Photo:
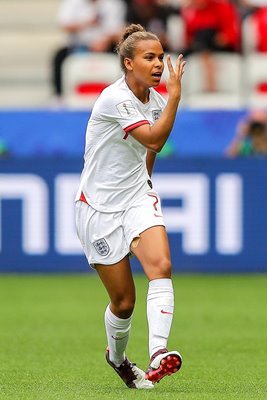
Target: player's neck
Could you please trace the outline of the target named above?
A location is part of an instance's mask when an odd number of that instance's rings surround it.
[[[148,103],[149,99],[149,95],[150,93],[149,88],[145,87],[129,77],[130,76],[126,76],[125,79],[126,83],[129,88],[138,99],[143,103]]]

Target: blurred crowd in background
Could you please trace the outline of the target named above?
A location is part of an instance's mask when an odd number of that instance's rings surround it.
[[[0,0],[0,42],[1,52],[0,75],[0,107],[44,107],[67,103],[58,101],[62,96],[66,98],[66,92],[69,88],[64,87],[64,69],[67,69],[65,61],[75,54],[84,54],[98,57],[99,63],[89,70],[93,73],[100,72],[104,75],[107,83],[116,76],[111,76],[110,71],[100,64],[104,64],[104,55],[110,55],[105,60],[112,67],[115,45],[127,23],[140,23],[147,29],[156,33],[162,42],[166,51],[176,55],[181,52],[187,59],[187,69],[183,79],[184,83],[183,98],[185,107],[224,108],[230,109],[250,106],[254,103],[261,103],[267,108],[267,0],[37,0]],[[202,96],[218,92],[223,95],[219,98]],[[73,70],[82,72],[82,65],[74,64]],[[73,76],[71,72],[66,78],[67,84]],[[257,96],[250,99],[253,90]]]
[[[68,34],[68,39],[64,46],[57,51],[53,61],[53,87],[56,95],[61,95],[61,64],[70,53],[79,51],[102,52],[112,52],[125,24],[132,23],[140,23],[147,29],[157,34],[168,52],[182,52],[185,57],[194,53],[200,54],[205,76],[205,90],[209,92],[216,91],[216,69],[212,57],[212,52],[242,53],[243,49],[242,34],[242,26],[249,17],[253,24],[252,40],[256,51],[267,53],[267,0],[261,0],[113,0],[62,0],[58,17],[59,27]],[[183,29],[179,29],[181,22]]]
[[[121,75],[115,47],[126,25],[130,23],[139,23],[159,36],[165,51],[171,54],[174,61],[178,53],[183,53],[187,61],[186,70],[183,79],[183,94],[180,106],[190,110],[236,110],[247,109],[247,115],[237,122],[236,136],[226,149],[224,155],[228,157],[260,155],[267,155],[267,0],[37,0],[0,0],[0,42],[1,52],[0,75],[0,109],[36,109],[63,110],[67,109],[90,110],[97,96],[102,89]],[[6,148],[0,132],[0,154],[6,154]],[[164,74],[159,89],[164,96],[164,78]]]
[[[71,53],[80,52],[115,52],[117,42],[125,25],[131,23],[139,23],[149,30],[157,34],[161,41],[166,52],[177,53],[183,53],[186,58],[194,54],[198,54],[199,66],[202,70],[204,92],[212,93],[217,91],[217,65],[214,59],[214,55],[220,53],[241,54],[250,50],[256,53],[267,53],[267,0],[261,0],[62,0],[58,15],[59,27],[68,34],[68,40],[65,45],[57,51],[53,60],[53,86],[55,95],[60,98],[62,91],[62,63]],[[265,112],[252,111],[238,123],[235,137],[226,150],[225,155],[232,158],[239,156],[263,156],[267,154],[267,117]],[[261,83],[260,91],[267,92],[267,59],[266,61],[266,80]]]

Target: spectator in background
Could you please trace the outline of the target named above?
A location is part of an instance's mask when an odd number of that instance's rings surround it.
[[[267,52],[267,6],[257,9],[254,15],[255,17],[257,33],[257,41],[256,48],[257,46],[257,51],[262,52]]]
[[[267,157],[267,112],[259,110],[254,110],[256,111],[252,111],[247,115],[238,123],[237,130],[235,137],[226,150],[226,154],[229,158],[242,157],[254,156],[259,157]]]
[[[267,4],[266,0],[235,0],[234,2],[237,6],[238,8],[242,19],[248,16],[249,15],[253,14],[253,13],[261,8],[265,7]]]
[[[3,158],[7,158],[10,154],[8,147],[8,146],[5,140],[3,140],[0,136],[0,159]]]
[[[126,8],[123,0],[62,0],[58,18],[60,27],[67,35],[67,44],[56,52],[53,60],[52,71],[53,86],[56,97],[60,98],[62,91],[62,83],[61,74],[62,64],[67,56],[75,52],[81,51],[104,52],[109,52],[113,50],[118,40],[125,25]]]
[[[177,13],[177,7],[173,7],[169,0],[127,0],[127,15],[126,17],[127,23],[133,23],[140,24],[145,27],[145,29],[152,32],[158,36],[162,44],[165,51],[169,51],[168,41],[167,34],[167,21],[169,16],[173,13]]]
[[[254,7],[253,12],[252,10],[249,16],[250,16],[252,24],[251,25],[251,29],[252,29],[251,33],[252,39],[254,42],[255,51],[262,52],[267,52],[267,5],[264,7],[257,7],[259,8]]]
[[[186,56],[197,52],[200,56],[203,67],[206,77],[206,91],[211,92],[216,91],[216,69],[213,56],[213,52],[236,52],[240,51],[240,29],[241,27],[239,15],[237,8],[228,0],[184,0],[181,9],[181,15],[185,25],[186,47],[182,52]]]

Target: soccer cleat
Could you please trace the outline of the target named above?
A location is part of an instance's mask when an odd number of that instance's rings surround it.
[[[122,364],[118,367],[113,363],[110,361],[109,356],[109,350],[107,347],[106,352],[106,359],[109,365],[113,368],[128,387],[132,389],[153,389],[154,387],[153,383],[149,380],[146,380],[145,376],[145,372],[137,367],[136,364],[132,363],[126,358]]]
[[[154,383],[152,384],[159,382],[163,378],[168,375],[170,375],[176,372],[181,368],[182,362],[182,358],[180,354],[176,351],[169,351],[165,348],[158,351],[152,356],[150,360],[150,364],[146,372],[145,378]]]

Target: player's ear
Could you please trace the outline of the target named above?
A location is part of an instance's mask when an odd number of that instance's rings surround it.
[[[129,58],[125,58],[124,60],[124,64],[127,71],[132,71],[133,69],[132,63],[132,59]]]

